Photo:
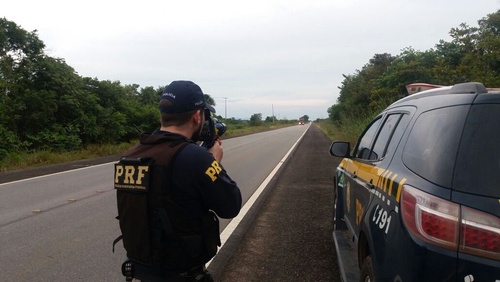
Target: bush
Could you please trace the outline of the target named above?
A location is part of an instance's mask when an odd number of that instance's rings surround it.
[[[16,152],[20,150],[20,145],[21,143],[17,137],[14,133],[5,129],[4,127],[0,126],[0,160],[4,159],[10,151],[11,152]]]
[[[79,149],[82,147],[82,141],[79,136],[79,130],[75,127],[71,126],[64,127],[61,125],[56,124],[50,129],[46,129],[42,131],[35,135],[29,135],[27,136],[34,149],[42,150],[55,151],[69,151]]]

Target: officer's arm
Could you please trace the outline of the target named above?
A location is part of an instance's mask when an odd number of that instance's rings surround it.
[[[234,218],[240,211],[242,202],[240,189],[238,187],[236,182],[232,180],[219,162],[213,158],[211,161],[206,167],[204,173],[205,173],[203,182],[202,195],[208,208],[214,211],[220,218]]]
[[[209,150],[217,161],[220,163],[221,163],[223,156],[223,152],[222,143],[220,138],[217,138],[214,143],[214,144]]]

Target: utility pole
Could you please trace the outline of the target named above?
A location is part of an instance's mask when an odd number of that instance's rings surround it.
[[[275,124],[274,108],[274,107],[273,103],[272,105],[272,114],[273,124]]]
[[[225,101],[225,120],[227,120],[227,101],[228,97],[223,97],[223,98]]]

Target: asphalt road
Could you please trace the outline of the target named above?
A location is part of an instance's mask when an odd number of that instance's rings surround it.
[[[116,210],[113,190],[107,183],[112,183],[107,162],[115,160],[117,156],[95,160],[84,161],[0,174],[0,204],[0,281],[122,281],[116,268],[123,260],[124,252],[120,245],[114,255],[110,250],[110,243],[119,233],[114,217]],[[208,267],[218,281],[339,281],[331,233],[332,191],[331,176],[336,165],[335,160],[327,154],[329,140],[313,125],[265,190],[256,203]],[[281,163],[281,158],[307,127],[298,126],[283,130],[278,130],[239,139],[235,138],[224,141],[225,154],[223,164],[242,189],[244,201],[248,199],[276,165]],[[83,167],[83,169],[9,183],[5,182]],[[221,221],[222,230],[229,221]]]

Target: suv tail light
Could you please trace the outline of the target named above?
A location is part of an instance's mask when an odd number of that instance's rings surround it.
[[[492,215],[488,214],[466,207],[462,206],[462,211],[461,230],[462,234],[460,242],[460,251],[465,253],[492,258],[500,261],[500,219]]]
[[[500,218],[492,215],[450,202],[426,193],[407,185],[404,185],[402,195],[401,206],[403,221],[408,230],[414,235],[424,241],[434,245],[461,252],[497,260],[500,260]]]

